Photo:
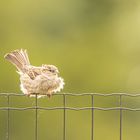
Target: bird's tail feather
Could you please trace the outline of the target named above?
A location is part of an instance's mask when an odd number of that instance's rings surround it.
[[[18,71],[24,72],[25,65],[30,65],[30,63],[27,52],[28,51],[24,50],[20,49],[22,50],[18,50],[12,51],[12,52],[5,55],[4,58],[10,62],[17,67]]]

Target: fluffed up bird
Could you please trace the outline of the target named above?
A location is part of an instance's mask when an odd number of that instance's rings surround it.
[[[20,87],[22,92],[26,95],[30,96],[34,96],[41,97],[47,95],[49,98],[52,94],[53,93],[58,92],[62,89],[63,89],[64,84],[64,80],[60,77],[58,76],[59,72],[57,67],[53,65],[49,65],[43,64],[43,65],[38,67],[36,66],[32,66],[30,63],[27,52],[26,50],[21,49],[19,50],[15,50],[5,55],[4,58],[16,66],[18,74],[20,75]]]

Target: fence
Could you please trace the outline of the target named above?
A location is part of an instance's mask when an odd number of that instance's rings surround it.
[[[38,111],[41,110],[63,110],[63,140],[67,140],[66,139],[67,132],[66,134],[67,125],[66,127],[67,110],[81,111],[79,110],[91,110],[91,127],[90,129],[91,133],[90,140],[94,140],[94,120],[95,110],[107,111],[114,110],[118,110],[119,112],[119,140],[123,140],[122,137],[123,130],[122,132],[123,125],[122,118],[123,114],[123,110],[130,111],[140,111],[140,108],[134,108],[124,107],[122,104],[122,98],[125,96],[132,97],[130,98],[136,97],[140,97],[140,94],[136,94],[118,93],[107,94],[93,93],[88,93],[76,94],[70,93],[54,94],[54,96],[62,96],[63,100],[63,106],[61,107],[40,107],[38,104],[38,99],[36,94],[36,97],[34,98],[35,104],[35,106],[31,107],[27,107],[25,108],[21,107],[17,108],[13,107],[10,107],[10,98],[16,96],[26,96],[22,94],[6,93],[0,93],[0,97],[3,96],[7,98],[7,106],[5,107],[0,107],[0,111],[3,110],[7,111],[7,135],[6,140],[10,140],[10,138],[9,131],[10,131],[9,127],[10,121],[9,116],[10,110],[16,110],[20,111],[29,110],[34,110],[35,112],[35,117],[34,115],[35,123],[35,140],[39,140],[38,137]],[[102,108],[104,107],[98,107],[94,106],[94,100],[95,96],[101,96],[106,97],[111,96],[115,96],[119,97],[119,105],[118,107],[114,107],[108,108],[109,107]],[[91,106],[89,107],[68,107],[67,104],[67,98],[69,98],[69,96],[89,96],[90,98]],[[53,101],[53,98],[52,99]]]

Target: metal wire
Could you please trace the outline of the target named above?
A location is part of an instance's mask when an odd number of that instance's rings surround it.
[[[94,140],[94,107],[93,109],[94,105],[94,97],[95,96],[91,95],[91,102],[92,108],[91,112],[92,110],[91,114],[92,112],[91,119],[91,140]]]
[[[120,138],[118,139],[122,140],[123,129],[123,119],[122,121],[123,115],[123,111],[140,111],[140,108],[132,108],[123,106],[122,98],[126,96],[127,97],[140,97],[140,94],[136,94],[118,93],[105,94],[99,93],[83,93],[79,94],[67,93],[54,94],[54,96],[62,96],[63,100],[63,106],[57,107],[42,107],[38,106],[38,99],[37,97],[38,95],[35,96],[35,106],[29,107],[10,107],[10,97],[17,96],[26,96],[22,94],[10,93],[0,93],[0,96],[5,96],[7,99],[7,106],[5,107],[0,107],[0,110],[3,110],[7,111],[7,131],[6,140],[9,140],[10,138],[10,110],[22,111],[27,110],[35,110],[35,140],[38,140],[38,110],[63,110],[63,140],[66,140],[66,124],[67,118],[66,114],[67,110],[79,111],[84,110],[91,110],[91,140],[94,140],[94,129],[95,125],[94,120],[95,110],[106,111],[117,110],[121,113],[119,113],[120,124],[119,122],[120,128],[119,127]],[[116,107],[95,107],[94,102],[94,97],[97,96],[101,96],[105,97],[112,96],[118,96],[119,98],[119,105]],[[91,100],[91,106],[83,107],[71,107],[67,106],[66,101],[66,96],[67,98],[70,96],[90,96]]]
[[[76,111],[85,110],[93,110],[91,109],[96,110],[106,111],[115,110],[119,110],[134,111],[140,111],[140,108],[134,108],[120,107],[107,108],[97,107],[84,107],[80,108],[68,107],[31,107],[21,108],[7,107],[0,107],[0,110],[15,110],[19,111],[30,110],[36,110],[34,109],[41,110],[65,110],[63,109],[68,110],[72,110]]]
[[[37,117],[38,111],[38,105],[37,94],[35,97],[35,140],[38,140],[38,115]]]
[[[64,93],[63,98],[63,104],[64,108],[63,121],[63,140],[66,140],[66,97]]]
[[[57,96],[58,94],[58,96],[62,95],[75,96],[84,96],[89,95],[89,96],[93,95],[98,96],[121,96],[119,95],[125,96],[136,97],[140,96],[140,94],[134,93],[128,94],[130,93],[108,93],[110,94],[104,93],[105,94],[101,93],[61,93],[57,94],[59,93],[54,93],[53,96]],[[0,93],[0,96],[26,96],[24,94],[12,93]]]
[[[7,113],[7,132],[6,139],[9,140],[9,133],[10,125],[9,127],[10,119],[10,109],[9,111],[10,101],[9,96],[7,96],[7,104],[8,108]]]
[[[120,109],[120,140],[122,140],[122,109]],[[121,108],[122,106],[122,95],[120,95],[120,103],[119,104]]]

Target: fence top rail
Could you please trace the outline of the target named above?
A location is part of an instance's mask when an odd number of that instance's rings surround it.
[[[57,95],[60,96],[58,95],[62,96],[60,95],[71,96],[126,96],[135,97],[139,97],[140,95],[140,93],[55,93],[52,95],[57,96]],[[15,93],[0,93],[0,96],[27,96],[25,94]]]

